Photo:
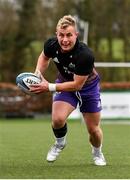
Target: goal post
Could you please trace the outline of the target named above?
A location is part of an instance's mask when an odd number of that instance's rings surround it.
[[[130,67],[130,62],[95,62],[95,67],[119,67],[124,68],[127,67],[125,68]]]

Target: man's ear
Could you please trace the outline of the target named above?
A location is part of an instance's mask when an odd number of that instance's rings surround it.
[[[78,37],[79,36],[79,32],[76,32],[76,36]]]

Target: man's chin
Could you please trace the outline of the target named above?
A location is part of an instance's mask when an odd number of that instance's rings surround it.
[[[63,52],[67,52],[71,50],[73,48],[66,47],[68,48],[61,47]]]

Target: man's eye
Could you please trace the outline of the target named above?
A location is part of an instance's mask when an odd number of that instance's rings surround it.
[[[65,36],[63,34],[59,34],[60,38],[61,37]]]
[[[66,37],[71,37],[73,35],[70,33],[66,35],[68,36]]]

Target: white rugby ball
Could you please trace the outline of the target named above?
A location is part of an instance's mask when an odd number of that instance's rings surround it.
[[[42,81],[40,77],[37,76],[33,73],[29,72],[25,72],[20,74],[16,77],[16,83],[19,88],[24,92],[31,95],[34,95],[34,93],[30,91],[30,85],[38,84]]]

